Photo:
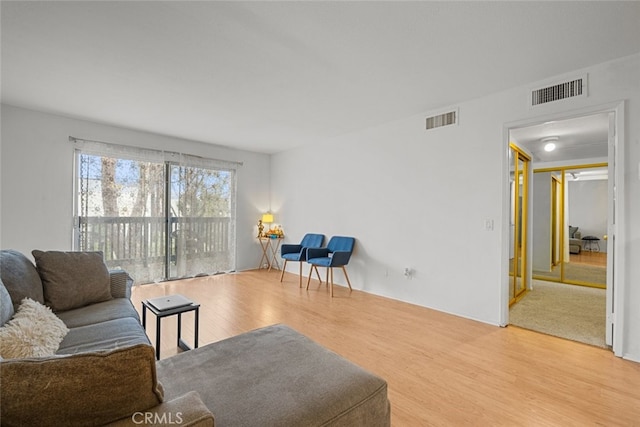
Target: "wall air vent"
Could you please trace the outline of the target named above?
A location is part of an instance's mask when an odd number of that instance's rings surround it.
[[[436,128],[450,125],[457,124],[458,111],[454,110],[449,112],[426,118],[426,129],[428,130]]]
[[[569,98],[585,96],[587,95],[587,75],[582,76],[582,77],[572,80],[533,90],[531,93],[531,106],[534,106]]]

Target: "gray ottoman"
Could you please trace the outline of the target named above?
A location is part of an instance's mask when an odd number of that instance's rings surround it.
[[[198,392],[203,402],[213,414],[216,427],[245,426],[390,426],[390,406],[387,396],[387,385],[385,381],[319,345],[285,325],[273,325],[179,354],[157,362],[157,375],[165,390],[165,402],[193,390]]]

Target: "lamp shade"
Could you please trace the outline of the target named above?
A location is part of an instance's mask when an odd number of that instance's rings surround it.
[[[274,221],[274,219],[273,214],[269,213],[266,213],[262,215],[262,222],[265,223],[273,223]]]

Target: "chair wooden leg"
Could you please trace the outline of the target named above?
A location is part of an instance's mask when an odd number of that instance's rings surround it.
[[[312,264],[310,267],[307,283],[306,289],[308,291],[310,282],[313,269],[314,266]]]
[[[315,270],[317,276],[319,281],[319,284],[322,284],[322,281],[320,277],[319,272],[316,265],[311,265],[308,277],[306,289],[308,290],[312,274],[313,270]],[[327,276],[327,281],[328,279],[328,274]]]
[[[330,289],[330,294],[333,299],[333,286],[334,288],[333,279],[333,269],[332,267],[328,267],[327,271],[328,273],[330,269],[331,270],[331,274],[330,272],[331,278],[330,277],[331,282]]]
[[[326,275],[326,286],[330,285],[329,284],[329,270],[332,268],[328,267],[327,266]]]
[[[348,284],[350,291],[352,291],[352,288],[350,282],[345,266],[342,266],[342,269],[343,271]]]
[[[286,269],[287,261],[289,260],[285,259],[284,262],[284,263],[281,274],[280,281],[281,282],[283,281],[283,277]]]
[[[302,288],[302,262],[299,262],[299,288]]]

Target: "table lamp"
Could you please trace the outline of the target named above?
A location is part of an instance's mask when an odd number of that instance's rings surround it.
[[[264,224],[270,224],[274,222],[273,214],[269,213],[265,213],[259,221],[259,230],[258,237],[263,237],[265,236],[264,229]]]
[[[270,224],[274,222],[274,219],[273,214],[269,213],[266,213],[262,215],[262,222],[265,224]]]

